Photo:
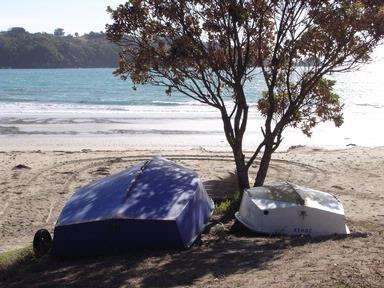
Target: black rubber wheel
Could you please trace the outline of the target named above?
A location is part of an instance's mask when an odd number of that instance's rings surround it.
[[[52,240],[52,238],[48,230],[44,229],[39,229],[35,234],[33,241],[33,248],[34,252],[37,257],[40,257],[48,253],[51,246]]]

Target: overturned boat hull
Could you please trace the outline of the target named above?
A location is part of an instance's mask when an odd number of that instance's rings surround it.
[[[163,158],[157,157],[149,161],[144,162],[118,174],[107,177],[87,185],[72,196],[65,206],[55,226],[51,254],[58,256],[79,256],[108,254],[131,249],[144,248],[180,248],[189,247],[202,231],[213,211],[213,203],[207,194],[196,172],[187,169]]]
[[[349,230],[345,223],[344,209],[340,201],[330,194],[284,182],[278,182],[269,186],[265,186],[252,188],[245,191],[242,200],[239,211],[236,214],[237,220],[254,232],[269,234],[300,235],[321,236],[327,236],[335,234],[343,235],[349,234]]]

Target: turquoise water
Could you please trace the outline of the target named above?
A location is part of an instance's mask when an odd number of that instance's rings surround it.
[[[138,85],[136,90],[132,89],[133,85],[129,79],[124,81],[112,75],[113,69],[103,68],[99,69],[0,69],[0,103],[20,103],[41,104],[47,103],[92,105],[123,106],[201,106],[202,104],[180,93],[173,92],[171,96],[167,96],[164,87],[149,85]],[[379,107],[384,107],[382,77],[384,77],[383,68],[384,60],[366,66],[360,71],[329,76],[337,80],[336,91],[341,97],[342,101],[350,105],[372,105]],[[253,81],[246,86],[245,90],[250,106],[254,105],[257,101],[265,87],[262,77],[254,77]]]
[[[115,109],[137,110],[139,106],[160,110],[167,107],[178,107],[185,110],[198,112],[209,107],[180,93],[173,92],[171,96],[166,95],[165,88],[148,84],[144,85],[138,85],[136,91],[129,79],[125,81],[112,75],[113,69],[103,68],[101,69],[0,69],[0,103],[1,111],[14,110],[12,105],[16,105],[23,111],[31,109],[35,111],[43,109],[57,111],[59,106],[66,109],[76,108],[98,110]],[[384,108],[383,86],[382,82],[384,61],[380,61],[364,66],[361,70],[349,73],[329,75],[336,80],[335,90],[341,97],[342,102],[346,104],[346,108],[352,112],[360,112],[361,107]],[[251,83],[247,83],[245,90],[249,105],[254,106],[265,88],[264,80],[256,75]],[[225,102],[231,102],[231,97],[226,97]],[[371,112],[364,109],[363,114]]]
[[[0,70],[0,101],[5,102],[26,102],[49,103],[71,103],[113,105],[152,105],[156,106],[185,104],[191,102],[191,99],[179,93],[174,93],[170,96],[165,95],[165,88],[151,85],[139,85],[136,90],[132,89],[133,83],[129,80],[124,81],[112,75],[113,69],[106,69],[101,69],[8,69]],[[256,101],[260,94],[263,87],[263,83],[261,79],[247,90],[251,103]]]
[[[199,143],[206,141],[207,145],[228,147],[222,133],[223,129],[219,111],[175,92],[170,96],[165,95],[165,88],[151,85],[138,86],[136,91],[132,89],[132,84],[129,80],[123,81],[112,75],[113,69],[28,69],[22,70],[5,69],[0,71],[0,144],[7,137],[20,135],[24,137],[63,135],[69,137],[76,135],[115,137],[123,137],[136,143],[142,143],[144,135],[160,134],[165,136],[148,141],[149,145],[153,145],[174,135],[178,139],[166,140],[170,143]],[[368,146],[384,146],[384,133],[378,133],[384,120],[384,96],[383,73],[384,61],[379,61],[365,66],[359,71],[342,74],[335,74],[328,76],[338,81],[335,88],[345,106],[344,112],[345,124],[340,128],[336,128],[330,123],[320,124],[316,127],[312,138],[307,138],[297,129],[287,129],[284,142],[287,147],[294,145],[335,146],[342,147],[351,143]],[[255,139],[260,138],[260,129],[264,120],[254,105],[265,88],[262,78],[255,78],[245,89],[250,109],[247,131],[249,143],[249,147],[253,147]],[[202,135],[208,138],[193,138]],[[181,134],[184,138],[180,139]]]

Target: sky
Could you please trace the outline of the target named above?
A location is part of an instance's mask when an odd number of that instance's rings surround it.
[[[125,0],[0,0],[0,31],[6,31],[10,28],[15,27],[23,27],[29,32],[33,33],[38,32],[43,32],[52,33],[57,28],[63,28],[66,34],[73,34],[76,32],[81,35],[90,31],[97,32],[105,30],[105,24],[111,22],[109,15],[106,11],[107,6],[115,7],[125,2]]]
[[[115,7],[126,2],[126,0],[0,0],[0,31],[6,31],[13,27],[22,27],[31,33],[42,32],[53,33],[56,28],[63,28],[66,34],[73,34],[77,32],[80,36],[85,33],[105,31],[105,24],[113,22],[106,11],[107,6]],[[380,45],[373,55],[374,61],[383,60],[384,56],[384,45]]]

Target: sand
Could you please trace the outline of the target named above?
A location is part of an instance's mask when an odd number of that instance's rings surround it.
[[[351,235],[347,237],[334,237],[317,239],[261,236],[242,231],[234,233],[231,229],[232,222],[222,224],[213,221],[211,230],[202,236],[202,242],[185,251],[138,251],[119,256],[70,260],[47,259],[46,265],[23,269],[23,278],[18,275],[5,280],[6,287],[90,286],[95,287],[150,287],[154,286],[241,287],[384,287],[384,147],[369,148],[359,147],[337,150],[327,150],[305,147],[298,147],[274,154],[267,181],[284,180],[332,193],[342,201]],[[234,192],[234,167],[231,154],[225,151],[209,151],[203,148],[172,149],[166,146],[149,149],[137,146],[118,151],[75,150],[68,146],[56,151],[45,149],[37,150],[26,141],[18,144],[22,151],[12,151],[12,145],[0,152],[0,252],[30,244],[36,229],[45,228],[51,231],[64,204],[76,189],[89,182],[119,171],[154,155],[163,155],[181,164],[196,170],[201,176],[209,193],[216,198],[225,198]]]

